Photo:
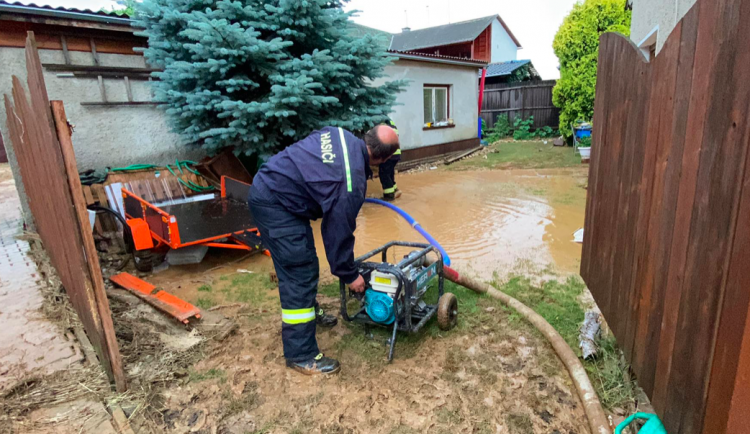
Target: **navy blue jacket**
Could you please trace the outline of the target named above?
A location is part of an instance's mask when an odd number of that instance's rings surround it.
[[[368,153],[365,142],[343,129],[332,127],[325,127],[277,154],[261,167],[253,182],[260,183],[274,195],[281,205],[294,215],[312,220],[323,218],[321,228],[326,254],[333,274],[347,283],[353,282],[359,274],[354,264],[353,248],[355,239],[356,218],[365,200],[367,180],[371,176]]]

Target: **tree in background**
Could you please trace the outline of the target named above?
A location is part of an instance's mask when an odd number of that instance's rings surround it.
[[[210,154],[230,145],[248,155],[261,155],[275,152],[303,138],[311,132],[327,125],[342,127],[354,132],[363,132],[386,119],[404,82],[395,80],[376,87],[370,82],[384,75],[384,67],[392,61],[374,35],[354,37],[348,32],[350,14],[342,10],[345,0],[145,0],[136,5],[136,25],[142,26],[149,45],[144,54],[150,66],[164,70],[155,74],[160,80],[154,83],[156,100],[165,104],[174,130],[182,134],[189,142],[202,145]]]
[[[119,16],[126,16],[130,17],[134,16],[135,12],[135,8],[136,0],[119,0],[115,2],[119,5],[116,7],[112,6],[110,10],[103,8],[99,11],[104,12],[110,12],[115,14]]]
[[[553,47],[560,64],[561,77],[553,90],[553,103],[561,109],[560,122],[560,130],[567,138],[572,135],[571,123],[579,119],[591,120],[593,118],[599,43],[599,36],[606,32],[618,32],[628,36],[630,33],[631,11],[626,9],[626,0],[585,0],[574,5],[573,9],[563,22],[554,39]]]

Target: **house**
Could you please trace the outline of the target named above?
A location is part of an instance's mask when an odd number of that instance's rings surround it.
[[[138,163],[162,164],[179,159],[199,159],[203,153],[197,148],[183,146],[180,136],[170,131],[165,113],[152,102],[149,82],[151,70],[147,67],[143,56],[134,49],[147,46],[147,39],[134,35],[130,19],[110,13],[11,3],[0,0],[0,94],[11,94],[11,74],[24,80],[26,76],[24,47],[27,31],[34,31],[43,67],[46,85],[50,99],[64,100],[67,115],[75,126],[75,149],[78,166],[81,170],[123,166]],[[4,138],[9,159],[13,161],[13,152],[9,143],[4,104],[0,106],[0,132]]]
[[[522,46],[498,14],[477,19],[417,30],[403,29],[402,33],[393,35],[389,49],[399,52],[414,52],[480,60],[490,63],[502,62],[517,59],[517,52]]]
[[[472,148],[480,143],[477,137],[478,113],[478,90],[476,86],[476,73],[488,64],[481,60],[411,51],[397,51],[391,49],[387,51],[396,59],[385,70],[386,77],[375,80],[375,84],[400,79],[409,80],[406,89],[397,96],[397,101],[390,116],[398,128],[403,151],[402,162],[409,165],[415,161],[428,159],[448,153]],[[353,36],[376,35],[384,49],[394,46],[392,41],[397,35],[353,23],[349,31]]]
[[[628,7],[632,8],[631,39],[643,52],[649,58],[659,52],[674,28],[696,2],[696,0],[629,0]]]
[[[398,128],[403,152],[401,160],[405,163],[432,158],[444,154],[472,148],[480,144],[477,137],[478,115],[478,91],[476,79],[477,71],[486,65],[484,61],[425,53],[389,51],[395,58],[394,62],[385,68],[386,77],[376,79],[375,85],[387,81],[404,79],[410,81],[405,90],[398,95],[391,117]]]
[[[537,81],[542,79],[530,60],[510,60],[512,61],[501,62],[489,64],[486,69],[485,82],[486,85],[526,81]],[[481,73],[478,75],[481,77]]]

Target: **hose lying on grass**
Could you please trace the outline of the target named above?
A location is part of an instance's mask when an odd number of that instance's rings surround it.
[[[579,396],[583,404],[585,413],[589,423],[591,434],[612,434],[609,424],[596,392],[591,383],[583,366],[574,352],[558,332],[540,315],[516,299],[496,289],[485,283],[464,275],[449,267],[449,258],[444,264],[444,274],[447,279],[455,283],[480,294],[486,294],[499,300],[504,304],[514,309],[542,333],[551,345],[570,374]],[[410,216],[404,211],[392,204],[375,199],[367,199],[366,202],[375,203],[387,207],[395,211],[406,220],[435,247],[440,251],[444,258],[448,258],[447,254],[440,244]]]
[[[479,281],[468,276],[463,275],[446,265],[444,269],[445,278],[455,283],[480,294],[486,294],[499,300],[504,304],[514,309],[542,333],[551,345],[570,374],[579,396],[583,404],[592,434],[611,434],[611,430],[606,416],[597,395],[583,366],[574,352],[558,332],[540,315],[516,299],[492,287],[488,284]]]

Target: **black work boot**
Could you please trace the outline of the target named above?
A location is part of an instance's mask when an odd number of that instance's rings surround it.
[[[315,357],[307,361],[296,362],[288,361],[287,359],[287,367],[306,375],[317,375],[321,374],[326,375],[338,373],[340,370],[340,365],[338,361],[332,358],[326,357],[321,353]]]
[[[322,308],[318,307],[316,310],[316,321],[317,325],[324,327],[333,327],[337,325],[338,321],[336,316],[332,315],[326,315]]]
[[[383,196],[383,200],[390,202],[391,201],[395,200],[395,193],[385,193]]]

